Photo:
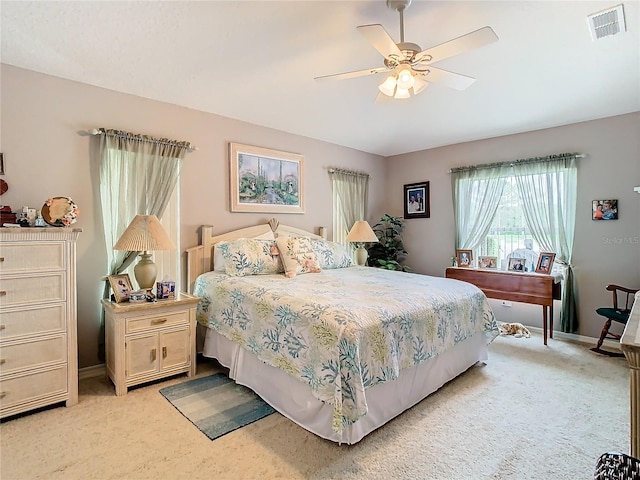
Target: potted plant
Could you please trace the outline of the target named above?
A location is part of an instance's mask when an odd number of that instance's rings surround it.
[[[402,234],[405,224],[403,218],[384,214],[376,224],[372,228],[380,242],[370,244],[367,248],[369,261],[369,265],[372,267],[408,272],[412,269],[402,263],[408,254],[403,245]]]

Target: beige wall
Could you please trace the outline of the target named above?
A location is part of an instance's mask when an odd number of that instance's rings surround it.
[[[402,191],[403,185],[420,181],[430,181],[431,197],[431,218],[408,220],[405,232],[405,245],[410,255],[406,261],[416,272],[441,276],[455,254],[453,213],[450,176],[448,172],[451,167],[511,160],[567,152],[582,152],[587,158],[579,159],[577,212],[573,262],[578,286],[578,308],[581,336],[599,337],[603,321],[594,311],[597,307],[607,305],[611,302],[610,293],[603,288],[611,282],[640,289],[640,194],[633,192],[633,187],[640,185],[640,113],[633,113],[614,117],[549,129],[461,144],[392,157],[387,162],[387,204],[390,214],[403,215]],[[531,326],[541,326],[541,307],[517,304],[510,308],[491,301],[499,321],[519,321]],[[619,199],[619,220],[598,222],[591,220],[591,202],[595,199]]]
[[[6,174],[3,178],[9,185],[9,190],[2,198],[2,204],[11,206],[15,211],[26,205],[40,209],[45,199],[54,196],[71,196],[81,209],[77,225],[84,230],[78,241],[78,328],[79,362],[81,367],[98,364],[97,350],[100,316],[99,301],[103,286],[99,279],[105,275],[106,266],[96,164],[91,162],[90,146],[97,138],[86,134],[87,128],[106,127],[189,141],[200,149],[187,155],[181,177],[181,246],[183,250],[198,243],[198,226],[205,224],[213,225],[217,233],[270,220],[272,215],[229,212],[228,169],[228,141],[236,142],[303,154],[305,158],[306,182],[306,213],[298,215],[275,215],[280,222],[310,230],[326,225],[331,235],[332,215],[332,199],[327,167],[334,166],[368,172],[371,176],[369,212],[383,211],[384,193],[384,158],[354,150],[218,116],[69,81],[1,64],[1,150],[5,154]]]

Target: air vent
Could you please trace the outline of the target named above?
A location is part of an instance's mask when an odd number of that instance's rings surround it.
[[[592,39],[594,41],[604,37],[618,34],[626,31],[623,6],[621,3],[620,5],[598,12],[588,16],[589,27]]]

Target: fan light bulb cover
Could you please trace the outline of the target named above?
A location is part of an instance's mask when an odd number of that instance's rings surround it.
[[[399,99],[403,99],[410,98],[410,94],[408,89],[405,89],[398,87],[394,96],[394,98]]]
[[[412,73],[409,68],[402,68],[398,73],[398,78],[397,85],[399,89],[407,90],[414,86],[414,78]]]
[[[394,96],[396,84],[397,83],[396,79],[394,75],[389,75],[391,76],[387,77],[383,83],[379,85],[379,90],[384,94],[391,97]]]

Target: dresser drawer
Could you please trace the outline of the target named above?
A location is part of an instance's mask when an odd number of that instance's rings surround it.
[[[126,326],[125,330],[126,334],[152,330],[152,329],[184,324],[189,325],[189,316],[188,311],[179,311],[181,312],[167,313],[169,314],[140,317],[130,318],[126,318]]]
[[[34,303],[55,302],[60,302],[65,301],[65,272],[48,274],[38,274],[26,276],[4,277],[0,279],[0,307],[7,307]]]
[[[36,334],[42,334],[61,333],[66,331],[66,303],[52,305],[23,307],[3,310],[0,316],[0,341],[11,340]]]
[[[27,243],[13,242],[1,243],[0,248],[0,274],[42,271],[61,270],[65,269],[64,242],[33,242]]]
[[[54,337],[34,339],[0,345],[0,375],[5,375],[28,369],[33,369],[56,364],[67,362],[67,336],[63,334]]]
[[[38,400],[50,396],[67,393],[67,365],[61,365],[61,366],[23,374],[14,375],[8,378],[2,378],[0,381],[0,410],[8,409],[17,405]]]

